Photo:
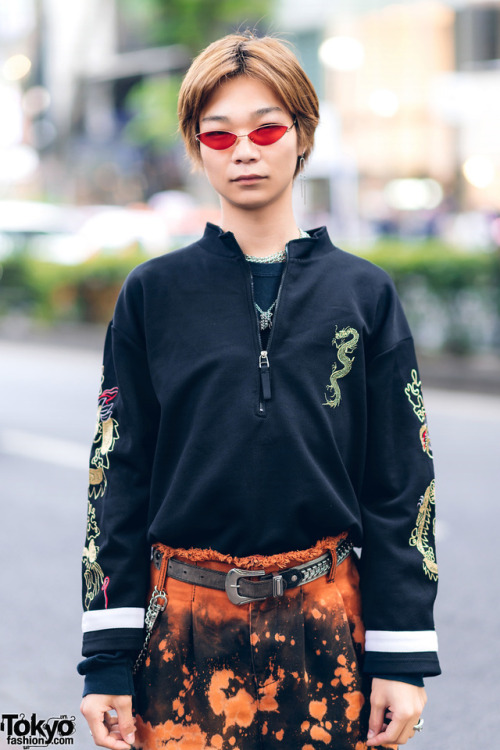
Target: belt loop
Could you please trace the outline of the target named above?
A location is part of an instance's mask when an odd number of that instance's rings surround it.
[[[337,552],[335,547],[329,546],[328,550],[330,553],[332,560],[330,570],[328,574],[327,581],[328,584],[334,582],[335,578],[337,563]]]
[[[160,545],[155,545],[155,548],[162,552],[162,556],[161,563],[159,571],[158,578],[156,583],[156,587],[159,591],[163,591],[165,586],[165,582],[167,577],[168,563],[170,559],[174,554],[174,549]]]

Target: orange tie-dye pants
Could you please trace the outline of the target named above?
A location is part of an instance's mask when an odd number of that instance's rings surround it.
[[[153,632],[147,657],[137,677],[135,706],[137,719],[136,750],[364,750],[369,711],[369,682],[360,672],[359,665],[364,643],[364,629],[361,617],[358,574],[353,554],[336,568],[334,576],[324,576],[300,587],[286,591],[283,596],[236,606],[230,602],[225,592],[196,586],[168,578],[166,582],[167,606]],[[229,558],[212,551],[164,549],[168,556],[224,571],[234,567],[274,571],[315,558],[333,544],[330,538],[308,550],[266,558]],[[153,580],[159,572],[152,567]]]

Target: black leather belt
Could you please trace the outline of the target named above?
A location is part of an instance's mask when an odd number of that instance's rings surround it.
[[[264,570],[247,570],[234,568],[226,572],[200,567],[171,558],[168,560],[167,576],[187,583],[209,588],[226,591],[228,597],[231,602],[238,605],[271,597],[283,596],[285,590],[301,586],[329,573],[332,563],[332,557],[328,551],[318,558],[303,564],[275,573],[266,574]],[[349,539],[342,539],[336,548],[337,566],[350,555],[353,545]],[[152,559],[156,568],[160,569],[163,553],[160,549],[152,549]]]

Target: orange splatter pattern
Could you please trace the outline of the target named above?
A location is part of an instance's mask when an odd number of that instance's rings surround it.
[[[359,691],[354,691],[349,693],[345,694],[344,698],[349,705],[346,711],[346,717],[353,721],[358,719],[360,715],[361,710],[365,702],[363,694]]]
[[[225,720],[223,734],[227,733],[228,726],[237,725],[241,727],[251,726],[257,710],[257,703],[243,687],[238,687],[245,681],[240,677],[236,677],[232,670],[223,670],[215,672],[212,676],[208,692],[208,701],[213,712],[217,715],[224,714]],[[236,685],[231,687],[231,683]]]
[[[287,592],[282,596],[239,606],[230,603],[225,592],[202,588],[167,579],[168,603],[153,632],[147,657],[136,681],[136,704],[137,726],[135,750],[275,750],[365,750],[369,708],[368,689],[358,667],[363,651],[364,639],[356,565],[349,558],[337,568],[334,582],[327,583],[327,576]],[[217,559],[202,564],[219,570],[229,570],[229,564]]]
[[[311,716],[319,721],[322,720],[327,710],[326,699],[325,702],[313,701],[309,702],[309,712]]]

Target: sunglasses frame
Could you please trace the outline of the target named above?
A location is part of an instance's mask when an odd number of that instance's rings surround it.
[[[194,135],[196,139],[201,144],[200,136],[207,135],[213,133],[225,133],[228,135],[234,136],[234,141],[229,145],[223,148],[216,148],[207,144],[202,144],[211,149],[219,151],[226,150],[234,146],[239,138],[248,137],[254,145],[263,146],[272,145],[285,136],[296,124],[297,120],[293,117],[293,122],[289,127],[285,126],[281,126],[276,123],[272,123],[260,126],[246,134],[238,135],[230,131],[218,130],[208,131]],[[251,136],[257,131],[274,127],[286,127],[286,129],[276,140],[266,144],[259,144],[255,142]]]

